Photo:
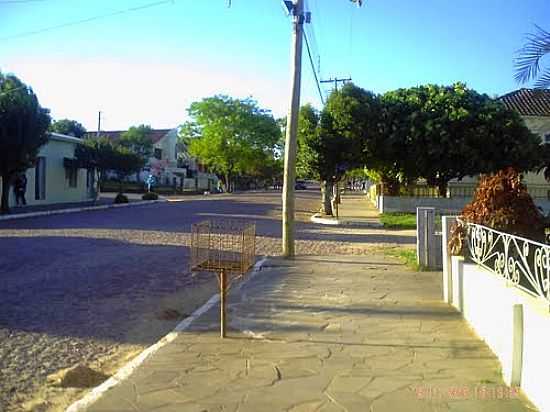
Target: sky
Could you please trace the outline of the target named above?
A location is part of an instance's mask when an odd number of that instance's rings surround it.
[[[241,98],[251,97],[277,117],[285,116],[289,108],[291,23],[278,0],[232,0],[229,8],[228,0],[0,0],[0,71],[15,74],[35,91],[42,106],[49,108],[54,119],[68,118],[79,121],[89,130],[97,130],[98,111],[102,112],[102,130],[123,130],[133,125],[147,124],[155,128],[173,128],[188,120],[187,109],[192,102],[218,94]],[[428,83],[449,84],[460,81],[481,92],[495,97],[523,86],[514,82],[514,56],[536,24],[550,30],[550,0],[365,0],[361,9],[346,0],[306,0],[312,19],[307,31],[315,68],[321,79],[351,77],[355,84],[376,93]],[[302,72],[302,102],[322,106],[305,45]],[[331,90],[329,84],[322,84],[324,96]]]

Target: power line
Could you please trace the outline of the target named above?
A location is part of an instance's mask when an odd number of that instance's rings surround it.
[[[64,23],[59,25],[47,27],[45,28],[21,33],[5,37],[0,38],[0,40],[6,40],[30,36],[54,30],[77,25],[105,18],[137,11],[154,7],[170,3],[174,4],[175,0],[162,0],[150,3],[113,12],[94,16],[87,18],[71,22]],[[12,1],[17,1],[15,0],[9,0]],[[24,0],[29,1],[31,0]]]
[[[0,4],[10,4],[21,3],[38,2],[47,1],[45,0],[0,0]]]
[[[323,97],[318,77],[315,68],[310,49],[308,38],[305,32],[304,33],[304,37],[309,58],[315,80],[315,81],[319,94],[322,103],[324,106],[324,97]]]

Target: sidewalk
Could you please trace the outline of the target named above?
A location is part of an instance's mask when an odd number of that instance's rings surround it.
[[[312,216],[311,221],[315,223],[330,225],[367,227],[376,228],[380,228],[384,225],[380,222],[378,210],[374,207],[365,194],[361,193],[353,193],[351,194],[345,194],[341,196],[341,202],[338,208],[338,218],[331,216],[324,216],[320,214],[316,214]]]
[[[217,305],[200,317],[172,341],[144,361],[130,376],[108,391],[86,410],[93,412],[116,411],[237,411],[241,412],[280,411],[368,411],[372,412],[427,411],[528,411],[528,403],[520,394],[505,387],[500,379],[498,362],[488,347],[473,334],[459,314],[440,301],[441,291],[438,272],[411,272],[391,257],[373,255],[368,257],[300,257],[291,261],[269,259],[260,272],[230,294],[229,329],[228,338],[220,340]]]

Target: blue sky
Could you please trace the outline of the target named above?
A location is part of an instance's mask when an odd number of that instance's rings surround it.
[[[232,8],[227,8],[227,0],[176,0],[145,9],[24,36],[18,35],[148,4],[155,0],[39,0],[20,2],[0,1],[0,71],[14,73],[33,87],[43,106],[50,108],[54,118],[71,118],[79,121],[92,131],[97,127],[97,111],[103,112],[103,129],[123,129],[142,122],[156,128],[175,127],[187,119],[186,109],[192,101],[219,93],[240,97],[252,96],[277,116],[286,115],[289,99],[290,21],[284,14],[279,0],[232,0]],[[319,54],[321,77],[351,77],[358,86],[378,92],[425,83],[448,84],[460,80],[481,92],[498,95],[520,87],[513,81],[513,56],[535,24],[550,30],[550,1],[541,0],[366,0],[360,9],[343,0],[307,0],[313,21],[308,30],[315,35],[315,55]],[[320,101],[304,49],[302,100],[320,107]]]

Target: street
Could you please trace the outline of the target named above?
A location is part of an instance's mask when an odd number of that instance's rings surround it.
[[[124,354],[134,353],[156,341],[172,329],[180,318],[191,312],[209,298],[217,289],[214,276],[206,274],[191,277],[188,266],[190,224],[209,218],[244,218],[254,220],[257,225],[257,255],[279,255],[281,250],[280,191],[229,195],[187,197],[178,201],[118,209],[65,214],[10,221],[0,223],[0,367],[3,377],[0,381],[0,410],[7,409],[8,405],[25,401],[32,392],[35,396],[49,374],[80,362],[111,371],[121,362]],[[332,228],[309,223],[309,215],[318,208],[319,191],[299,191],[297,195],[297,253],[301,255],[325,255],[366,254],[387,245],[415,244],[414,233],[362,228]],[[166,310],[176,310],[179,315],[174,318],[163,316]]]

